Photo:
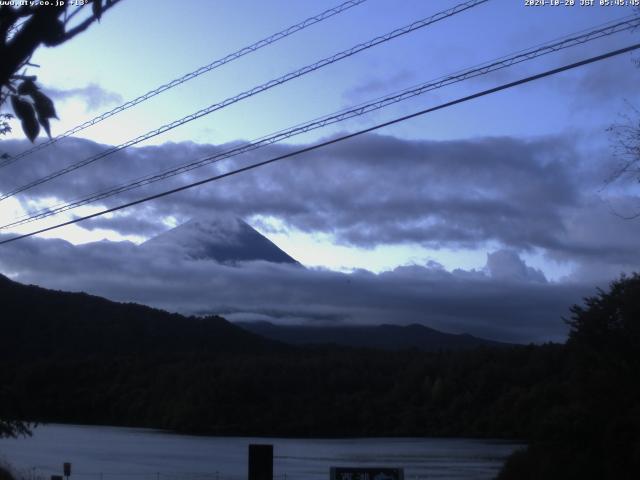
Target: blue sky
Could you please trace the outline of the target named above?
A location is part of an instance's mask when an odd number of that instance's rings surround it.
[[[524,7],[520,1],[495,0],[476,8],[269,91],[157,138],[152,142],[187,141],[214,143],[253,138],[297,123],[547,41],[632,13],[628,7]],[[137,1],[120,4],[98,25],[74,41],[53,49],[40,49],[33,61],[42,65],[38,75],[43,85],[67,89],[95,83],[127,100],[335,4],[331,2],[280,1],[260,2],[191,1],[177,9],[171,2]],[[370,1],[175,89],[83,134],[96,142],[119,143],[148,130],[376,36],[455,5],[456,1]],[[578,124],[598,128],[620,109],[620,102],[633,92],[624,89],[634,84],[622,75],[611,78],[616,95],[597,108],[602,117],[580,111],[579,105],[590,102],[592,93],[576,87],[585,71],[517,89],[390,129],[387,133],[414,138],[446,139],[484,135],[541,135],[568,130]],[[567,51],[513,70],[507,75],[516,76],[630,43],[630,34]],[[379,115],[386,118],[500,81],[505,73],[415,100]],[[89,116],[80,101],[59,106],[62,120],[56,126],[61,132]],[[609,62],[619,67],[631,77],[633,68],[625,58]]]
[[[77,243],[128,239],[137,243],[206,211],[205,198],[244,218],[305,265],[347,272],[358,268],[380,273],[412,265],[439,265],[447,271],[488,272],[499,260],[521,272],[540,271],[546,280],[565,285],[579,278],[600,284],[637,265],[638,256],[629,253],[639,226],[614,214],[635,209],[638,193],[631,181],[602,189],[616,164],[607,128],[638,102],[637,82],[640,72],[630,54],[450,108],[382,130],[371,139],[272,168],[262,176],[237,179],[134,210],[123,221],[149,221],[153,228],[120,228],[123,218],[61,229],[42,236]],[[0,204],[2,220],[84,194],[206,154],[230,142],[253,139],[335,111],[632,14],[630,7],[526,7],[521,0],[494,0],[206,116],[95,165]],[[52,125],[54,135],[138,95],[337,4],[332,1],[187,1],[125,0],[84,34],[59,47],[39,50],[33,58],[39,83],[54,96],[60,119]],[[456,5],[457,1],[372,0],[202,76],[76,135],[80,140],[55,146],[45,153],[5,169],[3,191],[107,145],[117,145],[161,125],[369,39]],[[260,153],[230,162],[234,166],[361,128],[541,71],[631,44],[639,38],[636,30],[570,49],[406,101],[373,114],[301,136]],[[1,142],[12,152],[27,146],[18,127]],[[193,180],[209,175],[218,167],[210,167],[187,178]],[[181,183],[177,180],[144,191],[150,193]],[[416,169],[416,174],[393,171],[396,160],[399,168]],[[99,205],[78,210],[81,215],[101,209]],[[23,233],[42,222],[14,230]],[[405,184],[383,184],[384,177]],[[437,165],[422,167],[433,158]],[[492,257],[499,250],[510,254]]]

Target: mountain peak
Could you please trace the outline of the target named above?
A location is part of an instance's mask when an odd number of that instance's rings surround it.
[[[221,215],[205,218],[192,219],[187,222],[157,236],[142,244],[142,248],[160,248],[191,259],[210,259],[222,263],[228,263],[233,264],[244,261],[260,260],[269,262],[297,264],[298,262],[245,222],[239,218],[227,215]]]

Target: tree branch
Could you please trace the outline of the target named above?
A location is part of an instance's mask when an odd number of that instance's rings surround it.
[[[83,7],[87,5],[87,4],[80,6],[75,9],[74,10],[74,11],[65,18],[65,25],[70,21],[71,21],[73,17],[77,15],[82,9]]]
[[[93,15],[86,19],[81,23],[66,32],[64,36],[59,40],[50,44],[49,46],[56,46],[61,44],[71,39],[80,33],[86,30],[96,19]],[[105,12],[119,2],[121,0],[113,0],[110,4],[105,5],[103,9],[103,13]],[[93,0],[96,1],[102,1],[100,0]]]
[[[47,6],[35,10],[33,14],[25,23],[18,33],[0,49],[3,61],[0,64],[0,84],[5,85],[12,74],[17,71],[24,62],[28,61],[35,50],[44,40],[43,32],[49,32],[53,24],[57,21],[57,17],[62,13],[64,7]]]

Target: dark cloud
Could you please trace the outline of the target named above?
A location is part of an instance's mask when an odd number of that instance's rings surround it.
[[[149,173],[155,173],[178,164],[220,151],[220,147],[183,142],[179,144],[168,143],[161,146],[152,146],[136,149],[123,150],[100,160],[98,162],[34,188],[19,196],[26,206],[31,202],[43,198],[55,198],[63,202],[75,200],[81,197],[110,189],[120,184],[129,182]],[[87,140],[75,138],[65,138],[54,145],[28,157],[5,169],[6,175],[0,175],[0,190],[7,191],[41,178],[61,169],[101,153],[112,147]],[[11,140],[1,142],[3,152],[13,155],[20,153],[31,146],[28,142]],[[133,196],[119,198],[137,198],[138,192]]]
[[[108,91],[104,89],[96,83],[90,83],[84,87],[67,89],[61,89],[49,87],[45,87],[44,90],[55,102],[57,100],[62,101],[74,98],[80,99],[85,105],[85,109],[88,111],[111,105],[123,103],[123,97],[117,93]]]
[[[553,83],[562,93],[572,98],[571,106],[573,110],[587,111],[595,105],[612,105],[622,106],[624,100],[637,101],[639,97],[636,86],[640,77],[640,71],[634,63],[632,54],[626,54],[606,61],[606,66],[598,65],[592,65],[568,74],[563,78],[554,78]],[[616,100],[612,99],[612,90],[620,94]],[[619,43],[616,47],[611,43],[611,49],[620,48]]]
[[[104,216],[95,218],[90,222],[83,224],[84,228],[91,231],[99,229],[114,230],[124,235],[135,235],[145,237],[155,236],[167,228],[167,227],[156,219],[151,219],[147,217],[133,217],[128,214],[116,214],[108,217]]]
[[[133,208],[112,219],[101,219],[97,225],[130,234],[152,235],[165,228],[162,218],[171,217],[180,222],[214,213],[229,213],[247,219],[258,216],[271,216],[281,219],[288,228],[332,234],[339,243],[365,248],[389,244],[418,244],[430,248],[485,248],[498,244],[516,251],[538,251],[560,262],[610,261],[629,270],[640,262],[636,241],[640,236],[640,222],[625,221],[614,213],[597,195],[595,176],[601,175],[609,159],[578,151],[570,145],[576,139],[553,137],[525,140],[509,138],[486,138],[452,141],[405,140],[383,135],[369,135]],[[121,152],[86,169],[67,175],[18,197],[25,203],[52,197],[67,201],[130,179],[228,149],[230,145],[211,146],[184,143],[131,149]],[[0,189],[7,190],[105,148],[89,141],[72,139],[13,166],[12,174],[0,176]],[[252,162],[294,151],[298,146],[275,145],[250,154],[108,200],[104,205],[112,206]],[[22,142],[3,142],[3,149],[20,151]],[[638,199],[625,193],[620,200],[634,206]]]
[[[390,92],[397,91],[408,87],[410,82],[415,79],[415,74],[407,70],[402,70],[384,78],[379,77],[375,78],[367,77],[367,79],[358,85],[347,90],[343,94],[343,98],[347,103],[351,104],[369,100],[380,94],[387,94]]]
[[[232,319],[266,319],[281,323],[352,323],[368,324],[391,323],[404,324],[417,322],[450,332],[465,332],[500,340],[521,342],[563,340],[567,329],[560,317],[568,315],[568,307],[593,289],[577,283],[558,284],[546,281],[543,274],[528,267],[515,253],[498,251],[489,255],[486,269],[448,272],[435,263],[400,267],[377,275],[363,270],[348,274],[263,262],[250,262],[229,266],[206,260],[190,260],[168,249],[166,255],[125,242],[99,242],[75,247],[61,240],[30,239],[4,246],[0,254],[0,270],[19,281],[64,290],[85,291],[121,301],[134,301],[184,313],[220,313]]]

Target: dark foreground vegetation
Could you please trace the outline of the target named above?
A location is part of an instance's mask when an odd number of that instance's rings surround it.
[[[14,478],[10,471],[6,468],[4,466],[0,465],[0,480],[14,480]]]
[[[570,338],[566,345],[554,345],[483,348],[453,352],[387,351],[328,347],[298,348],[260,339],[216,317],[205,319],[186,318],[139,306],[117,304],[85,295],[53,292],[0,279],[0,297],[4,313],[0,325],[3,348],[0,352],[0,418],[155,427],[200,434],[311,436],[463,436],[517,438],[527,441],[530,447],[511,456],[499,479],[640,479],[640,276],[617,281],[608,292],[604,292],[573,309]]]
[[[613,283],[609,291],[587,299],[585,307],[573,306],[570,337],[563,349],[563,362],[556,367],[561,370],[558,394],[539,418],[539,426],[528,432],[529,446],[527,450],[514,454],[507,462],[498,480],[523,479],[640,479],[640,276],[636,275]]]

